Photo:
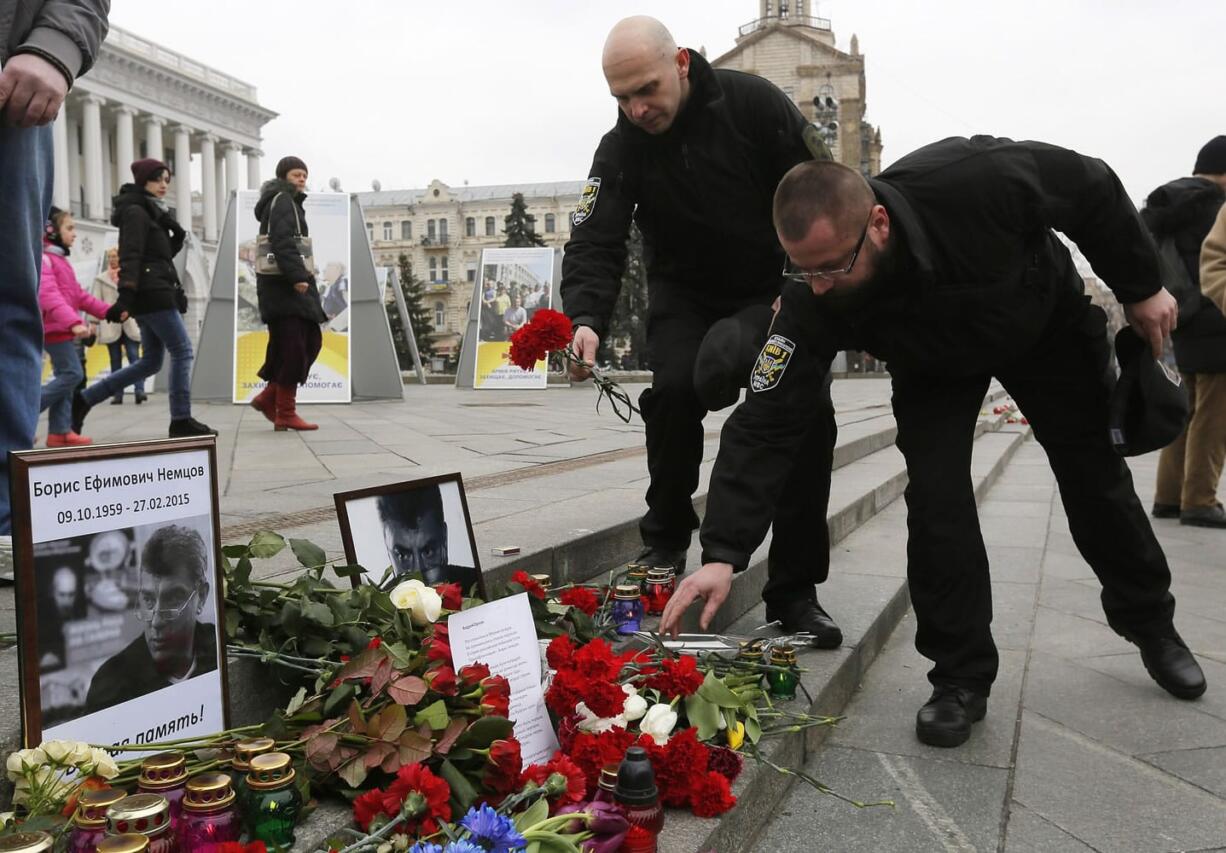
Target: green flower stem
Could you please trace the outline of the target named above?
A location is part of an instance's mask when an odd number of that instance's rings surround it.
[[[378,842],[391,834],[394,829],[403,824],[406,819],[404,813],[399,815],[381,827],[375,832],[368,835],[339,851],[339,853],[356,853],[361,850],[378,847]]]

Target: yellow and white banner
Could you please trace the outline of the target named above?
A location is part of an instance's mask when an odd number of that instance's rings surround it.
[[[538,309],[552,307],[554,264],[554,249],[546,247],[488,249],[483,251],[478,279],[480,300],[474,382],[474,389],[533,389],[546,387],[548,378],[546,362],[540,359],[533,371],[524,371],[508,361],[510,335],[530,321]]]

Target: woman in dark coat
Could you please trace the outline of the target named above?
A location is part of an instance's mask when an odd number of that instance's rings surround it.
[[[182,248],[186,233],[163,203],[172,176],[166,164],[156,159],[143,159],[130,164],[135,182],[123,185],[114,200],[111,223],[119,228],[119,255],[118,296],[114,308],[117,316],[125,311],[137,320],[143,346],[142,358],[122,370],[116,371],[85,389],[74,398],[74,429],[78,432],[89,409],[126,387],[157,373],[168,351],[171,359],[169,377],[170,437],[213,435],[217,433],[191,415],[190,383],[193,351],[182,317],[188,302],[172,260]]]
[[[250,404],[272,422],[276,430],[315,430],[319,425],[306,422],[296,412],[297,387],[305,383],[322,346],[321,325],[328,321],[322,306],[313,270],[307,267],[294,237],[310,235],[303,207],[308,170],[303,160],[290,156],[279,160],[275,179],[265,182],[255,209],[256,218],[260,221],[260,234],[267,234],[281,274],[257,274],[257,291],[260,314],[269,331],[265,362],[257,374],[268,383]]]

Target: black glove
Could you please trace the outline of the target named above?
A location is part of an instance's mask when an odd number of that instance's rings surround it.
[[[134,300],[135,294],[132,288],[120,287],[116,301],[107,311],[105,315],[105,321],[118,323],[122,321],[122,315],[125,313],[131,314],[131,305]]]

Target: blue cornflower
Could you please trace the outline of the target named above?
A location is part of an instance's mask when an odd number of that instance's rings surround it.
[[[507,817],[498,813],[488,805],[482,805],[479,810],[475,807],[471,808],[461,821],[461,825],[470,831],[481,848],[491,853],[509,853],[526,847],[527,843],[515,828],[513,822]]]
[[[442,853],[485,853],[485,848],[466,839],[462,839],[449,843]]]
[[[409,849],[408,853],[444,853],[443,849],[437,845],[429,842],[417,842]]]

